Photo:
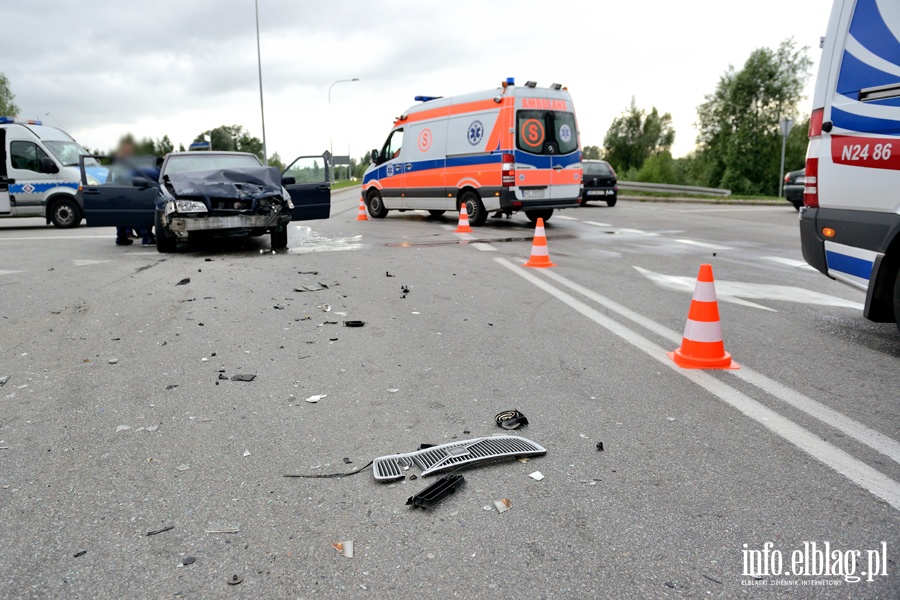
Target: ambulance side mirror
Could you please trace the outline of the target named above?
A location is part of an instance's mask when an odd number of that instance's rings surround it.
[[[378,164],[379,154],[377,149],[373,149],[371,152],[371,163],[374,164]]]
[[[52,159],[45,157],[41,159],[41,172],[45,174],[54,174],[59,172],[59,169]]]

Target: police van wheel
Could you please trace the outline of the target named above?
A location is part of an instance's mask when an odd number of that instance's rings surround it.
[[[73,228],[78,226],[82,219],[81,211],[75,202],[66,199],[55,202],[52,206],[50,216],[50,220],[56,227],[63,228]]]
[[[478,194],[472,191],[468,191],[461,196],[460,205],[465,204],[469,223],[473,226],[480,226],[484,224],[488,216],[484,206]]]
[[[369,214],[374,218],[383,218],[388,214],[388,210],[385,208],[382,196],[379,192],[374,190],[369,193],[366,200],[366,204]]]
[[[525,211],[525,213],[528,218],[532,223],[536,223],[539,218],[543,219],[545,223],[550,219],[555,209],[545,209],[543,210],[537,210]]]

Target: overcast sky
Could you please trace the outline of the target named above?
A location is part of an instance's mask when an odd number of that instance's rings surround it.
[[[672,113],[677,134],[673,154],[680,156],[694,148],[696,109],[729,65],[741,66],[753,49],[792,37],[810,48],[814,74],[819,61],[818,37],[824,35],[831,3],[826,0],[677,0],[436,1],[386,0],[359,1],[259,0],[267,147],[286,159],[327,149],[332,131],[335,153],[358,156],[383,142],[394,119],[412,104],[414,95],[451,95],[496,87],[502,79],[512,75],[520,85],[530,78],[542,86],[557,82],[567,85],[574,99],[584,145],[600,145],[609,125],[635,95],[639,106]],[[123,133],[155,137],[168,134],[175,143],[189,144],[199,132],[224,124],[239,124],[261,137],[253,0],[161,0],[152,2],[46,0],[3,4],[0,69],[8,75],[23,117],[41,118],[49,125],[61,125],[81,143],[93,148],[111,149]],[[333,80],[354,77],[361,81],[334,86],[330,113],[327,90]],[[808,98],[800,109],[809,113]]]

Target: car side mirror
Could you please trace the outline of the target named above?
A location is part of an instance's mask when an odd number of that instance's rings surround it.
[[[151,181],[144,177],[135,177],[132,181],[132,186],[140,188],[145,188],[149,187],[153,185]]]
[[[59,169],[50,157],[45,157],[41,159],[40,167],[41,165],[41,172],[47,174],[54,174],[59,172]]]
[[[292,185],[296,184],[296,178],[292,177],[283,177],[281,181],[281,182],[283,186]]]
[[[371,152],[371,163],[374,164],[378,164],[379,156],[378,150],[374,148]]]

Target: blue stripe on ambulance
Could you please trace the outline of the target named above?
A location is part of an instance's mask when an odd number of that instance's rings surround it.
[[[58,182],[30,183],[27,182],[23,183],[18,183],[9,185],[9,194],[20,194],[31,193],[36,194],[43,193],[51,189],[62,187],[67,187],[77,190],[80,185],[76,182]],[[26,192],[25,186],[31,186],[31,191]]]
[[[407,171],[413,171],[417,173],[434,169],[465,166],[475,166],[489,164],[502,164],[502,153],[498,153],[464,156],[459,156],[437,159],[400,163],[401,165],[410,164],[412,169],[406,170],[404,165],[402,168]],[[535,168],[547,169],[551,168],[553,163],[566,167],[581,162],[580,153],[576,152],[565,155],[536,155],[516,150],[514,154],[516,163],[531,166]],[[364,185],[372,180],[377,180],[386,177],[386,166],[381,166],[364,176]]]

